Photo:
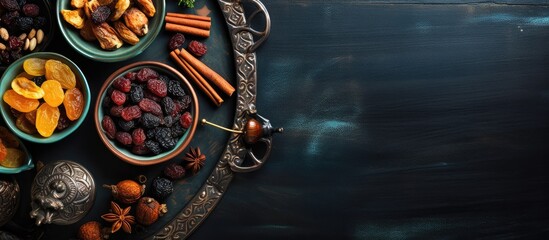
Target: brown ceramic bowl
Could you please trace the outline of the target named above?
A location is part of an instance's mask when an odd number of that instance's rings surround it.
[[[101,139],[107,148],[119,158],[129,163],[136,165],[148,165],[157,164],[171,159],[178,155],[186,148],[193,138],[198,121],[199,111],[199,107],[196,94],[191,85],[183,75],[169,65],[163,63],[152,61],[143,61],[130,64],[119,69],[110,75],[106,80],[100,90],[96,104],[94,117],[97,131]],[[192,116],[192,123],[189,128],[185,131],[181,137],[176,138],[177,142],[174,148],[166,150],[164,152],[155,155],[151,153],[144,155],[140,155],[133,153],[130,147],[123,145],[115,139],[110,139],[107,135],[102,125],[102,120],[105,115],[109,113],[110,105],[114,104],[104,100],[108,95],[112,86],[113,81],[129,72],[136,72],[145,67],[153,69],[160,74],[172,79],[179,81],[186,94],[190,97],[191,101],[187,110]],[[140,127],[147,131],[149,130],[141,125],[140,119],[134,119],[136,126]],[[118,131],[122,131],[117,122],[116,117],[112,117],[115,123]],[[128,98],[123,106],[127,107],[131,100]],[[179,119],[176,120],[174,124],[180,124]],[[166,127],[163,122],[159,127]]]

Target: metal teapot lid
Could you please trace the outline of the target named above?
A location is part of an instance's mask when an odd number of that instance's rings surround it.
[[[36,220],[36,225],[47,224],[51,223],[61,225],[66,225],[74,223],[78,221],[86,215],[93,205],[95,194],[95,186],[93,178],[86,168],[77,163],[70,161],[58,161],[46,165],[39,171],[34,180],[31,190],[31,200],[32,198],[30,216]]]
[[[2,226],[8,222],[9,222],[16,212],[19,204],[19,200],[20,192],[19,186],[14,178],[8,179],[0,178],[0,226]]]

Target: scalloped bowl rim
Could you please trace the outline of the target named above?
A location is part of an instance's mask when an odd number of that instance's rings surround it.
[[[122,160],[135,165],[151,165],[167,161],[178,155],[180,153],[189,145],[194,136],[198,123],[199,107],[196,93],[188,80],[174,68],[164,63],[155,61],[140,61],[121,67],[110,75],[103,84],[97,98],[94,113],[94,118],[97,131],[102,141],[109,150],[119,158]],[[178,141],[174,149],[154,156],[144,156],[133,154],[128,150],[120,147],[106,136],[101,125],[101,120],[105,114],[102,106],[103,102],[103,98],[106,94],[108,88],[116,78],[130,71],[134,71],[144,67],[150,67],[177,80],[181,80],[184,85],[186,94],[191,96],[192,102],[190,106],[193,119],[192,125]]]
[[[164,16],[166,13],[166,7],[165,0],[152,0],[160,3],[160,6],[156,6],[156,14],[151,18],[149,18],[149,31],[145,36],[141,37],[139,42],[135,45],[131,45],[125,42],[121,48],[114,50],[103,50],[97,41],[90,42],[83,39],[75,28],[64,20],[60,13],[62,9],[73,9],[70,5],[70,0],[58,0],[56,4],[56,19],[62,35],[69,45],[80,54],[90,59],[103,62],[116,62],[126,60],[140,54],[150,46],[154,41],[163,27],[164,23]],[[154,20],[157,24],[151,24]]]
[[[37,52],[26,55],[16,61],[9,66],[0,78],[0,91],[2,95],[9,86],[12,78],[23,71],[23,61],[29,58],[43,58],[60,60],[62,62],[68,65],[75,74],[77,78],[77,84],[80,83],[81,87],[81,91],[84,95],[85,102],[83,111],[79,119],[74,122],[67,128],[59,132],[54,132],[49,138],[42,137],[37,134],[32,135],[19,130],[15,124],[15,122],[11,115],[11,111],[7,110],[8,106],[3,100],[0,104],[1,114],[8,128],[17,136],[25,140],[37,143],[51,143],[56,142],[66,137],[75,131],[83,122],[88,114],[91,102],[91,93],[85,76],[78,66],[68,58],[60,54],[52,52]],[[10,80],[5,79],[9,76]]]

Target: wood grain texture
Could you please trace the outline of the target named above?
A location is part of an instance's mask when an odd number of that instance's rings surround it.
[[[270,160],[261,171],[237,175],[217,209],[193,235],[192,239],[382,239],[544,239],[549,237],[549,177],[547,173],[549,150],[549,23],[549,9],[540,5],[546,1],[497,1],[513,3],[531,3],[535,5],[477,4],[363,4],[364,1],[265,1],[273,23],[270,39],[258,50],[258,110],[276,126],[284,126],[285,133],[275,137]]]

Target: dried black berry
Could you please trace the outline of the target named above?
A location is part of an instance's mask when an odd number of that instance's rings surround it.
[[[0,61],[4,64],[9,64],[13,61],[11,61],[9,51],[5,50],[2,50],[0,53]]]
[[[160,200],[165,200],[173,191],[173,183],[169,180],[165,178],[162,178],[158,177],[160,178],[156,178],[152,181],[151,188],[151,194],[155,199]]]
[[[137,104],[138,103],[143,99],[144,95],[143,91],[143,87],[140,85],[138,85],[132,84],[130,91],[129,97],[132,102]]]
[[[154,154],[156,155],[161,153],[162,151],[159,144],[156,141],[152,140],[146,140],[144,145]]]
[[[141,125],[146,128],[152,128],[157,127],[159,126],[161,121],[160,118],[150,113],[145,113],[140,117],[140,121],[139,119]]]
[[[117,122],[119,127],[124,131],[128,132],[135,127],[135,121],[131,120],[132,121],[124,121],[123,119],[119,119]]]
[[[43,27],[44,25],[45,27],[46,22],[46,18],[44,17],[38,16],[40,17],[35,17],[33,20],[33,27],[37,29],[39,29]]]
[[[149,139],[154,139],[156,132],[159,129],[155,128],[153,128],[145,130],[146,138]]]
[[[166,83],[166,86],[170,80],[169,77],[168,77],[165,75],[160,75],[159,74],[158,79],[161,80]]]
[[[170,80],[168,83],[168,93],[175,97],[180,98],[181,98],[186,95],[183,88],[181,86],[180,82],[176,80]]]
[[[174,117],[170,116],[165,116],[162,121],[161,124],[167,127],[171,127],[176,121]]]
[[[165,115],[170,115],[174,112],[175,108],[175,104],[173,100],[169,97],[165,97],[161,100],[161,104],[162,110],[163,110]]]
[[[172,180],[176,180],[180,179],[184,177],[186,172],[184,167],[180,165],[175,163],[170,163],[163,171],[164,175],[168,178]]]
[[[20,32],[27,32],[33,28],[33,18],[29,17],[18,17],[20,18],[16,18],[13,23],[13,30]]]
[[[20,7],[17,1],[18,0],[0,0],[0,4],[5,10],[10,11],[19,11],[20,9]]]
[[[177,143],[172,136],[171,129],[169,128],[159,128],[156,133],[155,136],[156,141],[158,142],[163,149],[168,150],[173,149]]]
[[[27,3],[27,1],[25,0],[16,0],[19,6],[21,7]]]
[[[171,51],[178,49],[180,49],[184,42],[185,42],[185,38],[183,34],[179,33],[176,33],[171,37],[168,45],[168,49]]]
[[[173,138],[174,137],[180,137],[185,133],[186,129],[185,129],[179,124],[174,124],[171,128]]]
[[[102,5],[103,6],[99,6],[96,10],[91,13],[91,17],[92,21],[96,24],[99,24],[105,22],[108,18],[110,16],[111,12],[110,8],[108,6]]]
[[[1,16],[1,22],[6,26],[11,26],[11,25],[14,21],[14,20],[20,16],[18,11],[12,11],[10,12],[4,12]]]

